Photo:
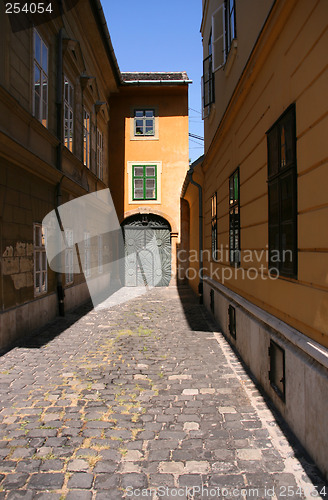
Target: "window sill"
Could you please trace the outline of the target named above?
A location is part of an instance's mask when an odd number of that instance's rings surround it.
[[[129,140],[134,141],[150,141],[159,140],[159,138],[155,136],[134,136],[129,138],[131,139]]]
[[[225,65],[224,69],[225,73],[225,76],[228,77],[231,71],[231,69],[233,65],[233,63],[236,57],[237,52],[237,48],[238,44],[237,43],[237,39],[234,39],[232,42],[231,46]]]
[[[158,200],[130,200],[128,203],[131,205],[151,205],[160,204],[162,203]]]

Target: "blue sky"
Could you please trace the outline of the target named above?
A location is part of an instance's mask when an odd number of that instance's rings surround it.
[[[121,71],[186,71],[189,77],[193,82],[189,87],[189,122],[189,132],[203,137],[203,122],[201,118],[201,90],[200,81],[202,73],[202,49],[200,29],[202,0],[143,0],[139,1],[131,0],[102,0],[102,4],[114,49]],[[191,138],[189,156],[193,161],[203,153],[202,142]]]

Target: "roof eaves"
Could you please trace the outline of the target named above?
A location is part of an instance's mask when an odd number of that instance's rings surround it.
[[[91,5],[98,25],[104,42],[106,51],[108,56],[117,85],[121,86],[123,82],[122,74],[121,74],[114,50],[111,40],[106,20],[104,14],[102,6],[100,0],[90,0]]]

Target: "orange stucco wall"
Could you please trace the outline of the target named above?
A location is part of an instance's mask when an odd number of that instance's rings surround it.
[[[158,214],[165,218],[170,223],[174,241],[172,239],[172,267],[175,273],[175,254],[176,242],[180,229],[180,195],[182,184],[189,166],[188,125],[188,84],[174,86],[156,85],[151,86],[123,87],[118,95],[113,96],[110,102],[111,121],[110,126],[109,183],[117,212],[121,222],[128,216],[141,211]],[[133,202],[129,196],[131,192],[132,181],[129,167],[133,162],[160,163],[162,173],[158,173],[157,182],[160,187],[157,200],[152,202],[144,201]],[[156,120],[156,138],[148,140],[134,140],[131,125],[134,107],[156,108],[158,116]]]

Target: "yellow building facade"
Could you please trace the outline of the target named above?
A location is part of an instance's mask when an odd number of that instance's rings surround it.
[[[5,349],[53,319],[92,299],[99,303],[121,286],[153,285],[166,286],[173,282],[176,274],[176,246],[180,231],[179,195],[188,165],[188,78],[185,72],[167,73],[121,73],[116,60],[100,1],[96,0],[82,0],[69,7],[59,4],[53,14],[37,19],[39,23],[33,27],[25,15],[11,17],[6,13],[4,4],[0,4],[0,29],[3,42],[0,46],[0,252],[1,266],[0,293],[0,350]],[[86,221],[67,210],[62,220],[62,205],[105,190],[103,209],[99,198],[99,214],[91,200],[89,213],[85,205],[65,205],[86,210]],[[50,267],[47,258],[47,242],[58,243],[62,238],[66,241],[57,265]],[[52,232],[43,226],[44,217],[55,213],[54,223],[58,231]],[[124,262],[125,256],[128,267],[122,269],[116,264]],[[111,209],[110,192],[117,212]],[[118,223],[122,223],[124,242],[121,231]]]
[[[238,0],[222,2],[204,0],[203,5],[202,31],[204,56],[203,91],[205,141],[205,155],[201,162],[194,166],[192,177],[202,185],[203,204],[201,208],[204,223],[203,240],[203,272],[190,282],[195,290],[199,279],[202,283],[204,303],[210,308],[222,329],[302,443],[327,475],[328,355],[328,267],[327,236],[328,206],[325,186],[328,180],[326,139],[328,127],[326,93],[328,81],[327,66],[327,32],[328,4],[324,1],[252,1],[250,5]],[[197,229],[198,208],[198,191],[187,176],[182,194],[190,208],[190,247],[199,252]]]
[[[42,218],[61,205],[76,198],[108,187],[108,153],[109,95],[119,89],[121,78],[99,0],[81,0],[70,10],[61,8],[53,15],[41,19],[38,25],[24,24],[24,13],[17,26],[14,21],[19,21],[19,16],[6,14],[4,3],[0,7],[0,29],[1,33],[0,60],[0,232],[1,243],[0,328],[0,349],[7,347],[20,337],[25,336],[54,318],[58,313],[63,314],[90,298],[83,273],[73,271],[74,227],[64,227],[69,248],[65,252],[62,271],[58,273],[51,270],[47,263],[45,246],[46,236],[42,227]],[[89,266],[88,274],[98,273]]]

